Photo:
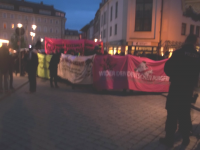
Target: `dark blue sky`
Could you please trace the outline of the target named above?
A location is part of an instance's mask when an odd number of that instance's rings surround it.
[[[54,8],[66,12],[66,17],[67,19],[66,24],[66,28],[70,29],[74,29],[79,30],[93,19],[94,19],[95,14],[99,7],[101,0],[25,0],[39,3],[42,1],[43,1],[44,4],[50,5],[54,5]]]

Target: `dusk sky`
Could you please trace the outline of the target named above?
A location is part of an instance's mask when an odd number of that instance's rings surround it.
[[[101,0],[25,0],[26,1],[36,2],[39,3],[42,1],[43,1],[44,4],[50,5],[54,5],[54,8],[65,12],[66,14],[67,21],[66,22],[66,29],[72,29],[79,30],[93,19],[94,19],[96,11],[98,10]]]

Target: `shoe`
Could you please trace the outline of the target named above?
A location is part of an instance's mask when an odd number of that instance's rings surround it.
[[[169,140],[166,138],[160,138],[159,141],[160,143],[170,148],[172,148],[174,144],[173,141]]]
[[[190,142],[190,139],[185,139],[187,140],[183,139],[182,144],[184,146],[188,146]]]

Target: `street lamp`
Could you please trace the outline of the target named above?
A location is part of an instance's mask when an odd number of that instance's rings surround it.
[[[35,33],[34,32],[30,32],[30,36],[32,37],[32,45],[33,43],[33,38],[35,37]]]
[[[43,40],[45,39],[41,38],[41,42],[45,41]]]
[[[97,42],[99,40],[95,38],[94,41],[95,42]]]
[[[34,30],[38,27],[36,25],[32,25],[33,30]]]
[[[22,76],[21,67],[21,51],[20,53],[21,45],[21,28],[24,26],[20,23],[18,23],[17,26],[19,29],[19,70],[20,76]]]

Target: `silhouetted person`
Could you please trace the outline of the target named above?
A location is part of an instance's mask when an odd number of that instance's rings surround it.
[[[163,59],[165,59],[169,58],[170,52],[168,51],[166,51],[163,57]]]
[[[105,49],[104,54],[104,55],[108,55],[108,53]],[[101,53],[100,52],[100,54],[101,54]]]
[[[141,57],[146,57],[146,55],[145,51],[143,51]]]
[[[29,91],[28,93],[32,93],[36,92],[36,75],[38,64],[38,57],[36,52],[33,52],[33,48],[29,48],[29,53],[27,53],[26,58],[26,68],[28,75],[29,82],[30,86]]]
[[[4,92],[8,92],[8,84],[9,68],[9,50],[7,46],[3,45],[0,49],[0,92],[1,94],[4,90]],[[3,84],[2,82],[3,80]]]
[[[115,55],[119,55],[117,51],[115,54]]]
[[[183,140],[182,144],[184,145],[188,145],[190,141],[189,138],[190,131],[191,127],[191,114],[190,116],[191,101],[193,94],[194,87],[197,86],[200,68],[200,56],[195,47],[197,43],[197,39],[198,39],[196,35],[189,35],[181,49],[174,51],[172,56],[166,63],[164,69],[165,73],[170,77],[170,82],[171,82],[167,99],[166,104],[167,113],[167,117],[165,129],[166,133],[165,138],[161,138],[160,141],[162,143],[169,147],[172,147],[174,143],[174,135],[177,128],[177,122],[179,122],[179,129],[181,133]]]
[[[54,80],[55,87],[58,88],[57,81],[57,73],[58,65],[60,61],[61,52],[63,51],[60,52],[60,53],[53,54],[52,58],[51,58],[49,67],[50,73],[50,86],[53,88],[54,87],[53,82]]]
[[[121,52],[120,56],[125,56],[125,52]]]
[[[139,55],[138,51],[134,51],[134,56],[139,56]]]
[[[9,57],[9,67],[8,65],[9,69],[8,67],[9,71],[10,83],[10,89],[14,89],[13,86],[13,77],[14,63],[14,57],[12,53],[13,52],[8,53],[10,54]]]

